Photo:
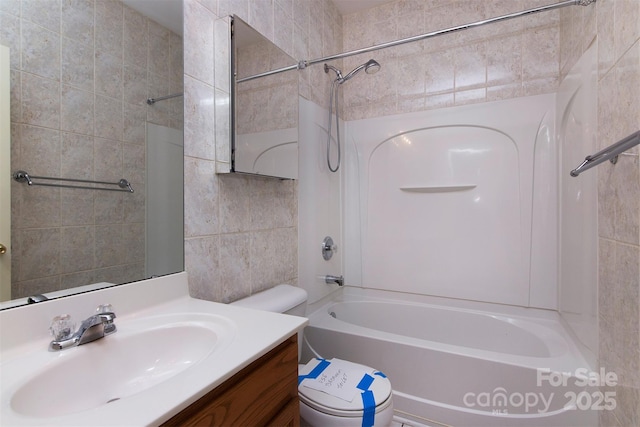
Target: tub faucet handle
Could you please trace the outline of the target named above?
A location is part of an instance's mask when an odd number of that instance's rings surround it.
[[[321,246],[323,259],[327,261],[331,259],[334,253],[337,252],[338,248],[334,243],[333,239],[329,236],[328,236],[324,238],[324,239]]]

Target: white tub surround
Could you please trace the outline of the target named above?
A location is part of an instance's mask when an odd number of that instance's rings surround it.
[[[556,173],[557,155],[554,144],[555,95],[550,94],[349,122],[345,125],[347,135],[345,189],[345,279],[347,284],[369,288],[551,309],[557,308],[557,210]]]
[[[326,152],[328,116],[329,111],[306,99],[300,97],[299,112],[300,116],[299,169],[298,191],[299,195],[298,214],[298,283],[309,293],[308,302],[318,301],[337,288],[338,284],[327,284],[323,278],[327,275],[339,276],[343,274],[343,260],[346,248],[343,234],[341,181],[343,173],[348,173],[350,169],[342,166],[338,173],[331,173],[327,166]],[[329,260],[322,259],[321,244],[326,236],[331,236],[338,249],[337,253]],[[336,128],[335,123],[332,127],[332,155],[335,155],[335,142]],[[344,142],[344,122],[340,121],[340,131]],[[342,159],[344,159],[344,143],[342,143]]]
[[[0,311],[0,347],[1,391],[0,424],[5,425],[56,425],[63,426],[110,425],[158,425],[184,409],[287,338],[302,329],[308,321],[304,318],[259,311],[191,298],[188,293],[187,273],[171,275],[12,309]],[[34,414],[26,414],[12,400],[28,381],[41,375],[47,375],[68,360],[92,354],[101,348],[108,350],[110,344],[122,343],[144,328],[162,328],[161,319],[173,319],[176,325],[188,326],[200,322],[217,324],[220,329],[217,342],[209,354],[196,362],[186,361],[189,366],[150,387],[107,404],[95,405],[80,411],[45,417]],[[94,313],[95,307],[105,303],[112,304],[117,315],[115,322],[119,331],[94,342],[57,352],[50,352],[48,328],[52,317],[68,312],[78,322]],[[58,392],[64,396],[66,387],[78,387],[84,378],[71,378],[59,382]],[[166,343],[169,348],[195,344],[181,333],[180,338]],[[129,356],[135,358],[135,351],[144,352],[150,349],[137,346]],[[95,365],[97,370],[106,369],[107,360]],[[101,383],[91,385],[100,390]]]
[[[551,311],[357,288],[346,288],[326,301],[309,316],[310,324],[305,330],[303,360],[316,356],[313,351],[325,358],[337,357],[377,368],[385,373],[393,384],[396,415],[428,425],[434,421],[445,425],[468,426],[597,426],[597,411],[581,411],[563,407],[571,402],[564,394],[586,390],[575,384],[581,372],[591,372],[591,368],[571,339],[558,314]],[[538,384],[538,375],[547,370],[554,373],[569,372],[566,386],[555,386],[543,378]],[[519,396],[530,400],[520,404]],[[506,396],[506,404],[500,396]]]
[[[560,192],[559,257],[559,312],[569,324],[578,339],[584,346],[584,352],[594,365],[598,356],[598,232],[598,173],[602,173],[602,168],[595,168],[584,172],[577,177],[571,177],[569,172],[582,162],[587,155],[592,155],[604,147],[598,147],[597,134],[598,53],[597,43],[593,43],[571,70],[560,85],[557,96],[557,137],[560,159],[559,188]],[[603,146],[610,143],[602,141]]]

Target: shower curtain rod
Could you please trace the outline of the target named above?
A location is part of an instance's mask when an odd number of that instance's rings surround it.
[[[566,0],[558,3],[534,8],[522,11],[461,25],[389,42],[384,43],[329,56],[311,60],[302,60],[298,64],[269,71],[240,79],[235,81],[239,83],[295,69],[303,69],[310,65],[316,64],[370,52],[430,38],[441,35],[477,27],[484,25],[503,21],[527,15],[576,5],[585,6],[595,2],[597,0]]]

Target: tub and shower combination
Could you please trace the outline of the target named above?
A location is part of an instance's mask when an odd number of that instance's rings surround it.
[[[313,313],[304,334],[303,361],[319,355],[325,358],[335,357],[377,367],[392,380],[395,414],[412,425],[497,426],[597,426],[596,412],[577,410],[572,401],[587,393],[591,400],[594,393],[574,377],[582,372],[577,367],[589,367],[556,314],[549,311],[496,306],[491,304],[423,297],[424,302],[416,303],[416,299],[391,292],[348,288]],[[560,379],[558,372],[568,373],[565,380]]]
[[[377,368],[391,378],[397,417],[414,425],[498,426],[597,426],[597,411],[576,410],[576,399],[592,399],[591,389],[584,386],[593,361],[586,359],[584,349],[557,310],[558,243],[557,230],[557,149],[554,142],[556,95],[540,95],[523,98],[347,122],[344,189],[344,272],[347,286],[328,295],[312,298],[308,310],[310,324],[305,330],[303,361],[316,356],[342,358]]]

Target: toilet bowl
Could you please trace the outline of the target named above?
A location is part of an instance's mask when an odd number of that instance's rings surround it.
[[[323,427],[343,426],[348,427],[378,427],[390,425],[393,417],[392,391],[390,382],[383,373],[367,366],[337,359],[325,359],[317,358],[298,366],[298,387],[301,419],[310,426]],[[304,316],[307,302],[307,294],[304,289],[283,284],[234,302],[232,304],[245,307],[300,316]],[[299,359],[301,354],[302,334],[298,333]],[[343,382],[341,387],[336,387],[338,376]]]

